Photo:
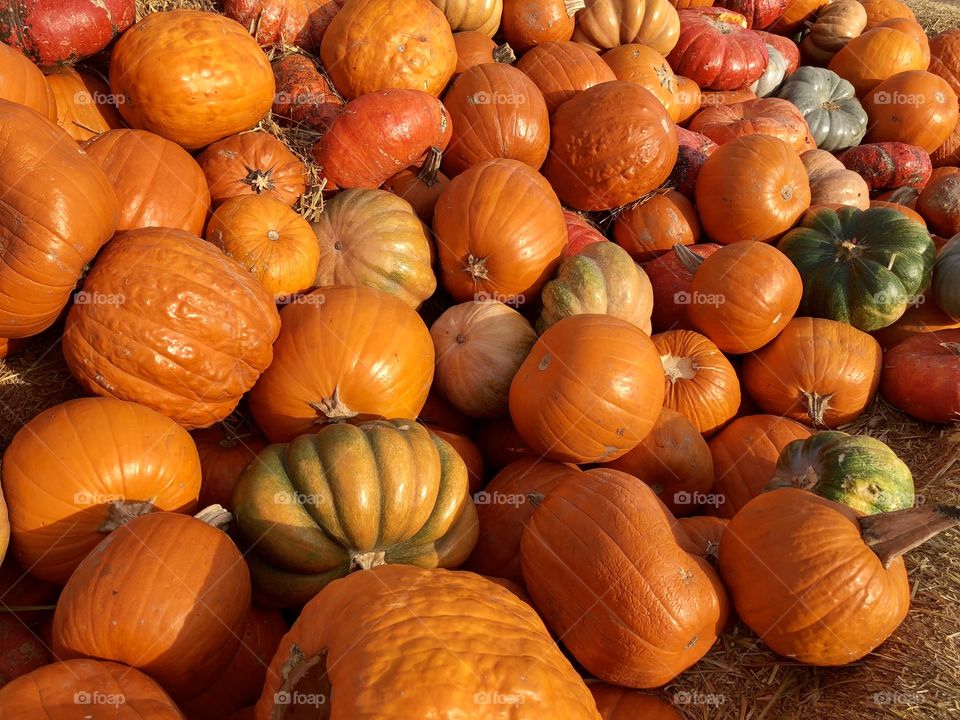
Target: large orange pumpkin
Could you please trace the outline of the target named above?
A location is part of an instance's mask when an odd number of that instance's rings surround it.
[[[548,110],[551,115],[565,102],[584,90],[599,84],[611,81],[616,79],[613,71],[592,48],[578,42],[547,42],[538,45],[524,54],[515,66],[530,77],[543,94]]]
[[[671,704],[659,697],[612,685],[597,683],[589,686],[603,720],[659,720],[682,720],[682,716],[675,710]]]
[[[120,113],[132,127],[151,131],[188,149],[199,148],[255,125],[271,108],[275,91],[275,82],[269,61],[250,34],[239,24],[219,14],[192,10],[175,10],[149,14],[127,31],[113,47],[110,64],[110,85],[113,94],[117,96]]]
[[[385,417],[415,418],[423,406],[433,378],[434,366],[434,348],[428,329],[412,308],[397,297],[370,288],[338,286],[320,289],[284,308],[281,314],[282,328],[274,350],[275,359],[249,395],[249,407],[258,425],[272,442],[287,442],[299,435],[313,431],[322,423]]]
[[[117,198],[109,180],[66,132],[22,105],[0,100],[0,193],[4,209],[0,215],[0,245],[5,261],[0,269],[0,337],[15,338],[30,336],[50,327],[69,300],[84,269],[115,231],[119,213]]]
[[[810,129],[804,116],[792,102],[778,98],[760,98],[734,104],[720,104],[706,108],[693,117],[688,127],[691,131],[700,133],[719,145],[743,136],[755,134],[769,135],[783,140],[797,153],[816,147],[810,135]]]
[[[598,50],[605,50],[625,44],[636,43],[645,45],[666,56],[676,44],[680,31],[680,21],[675,7],[667,0],[585,0],[587,6],[577,14],[575,28],[572,39]]]
[[[859,98],[862,97],[884,80],[904,71],[926,69],[922,49],[915,39],[908,34],[896,29],[887,27],[877,27],[851,39],[830,60],[828,67],[853,85]]]
[[[958,97],[948,82],[938,75],[922,70],[914,70],[899,73],[879,83],[863,98],[863,108],[867,112],[870,122],[864,142],[900,142],[918,146],[931,153],[945,143],[957,126],[958,112]]]
[[[100,77],[89,71],[77,71],[71,68],[62,68],[49,75],[46,80],[54,99],[57,117],[55,122],[77,141],[84,141],[110,130],[124,127],[124,122],[116,107],[116,100],[111,95],[109,87]]]
[[[674,189],[655,193],[627,206],[616,215],[613,226],[614,240],[638,262],[650,261],[670,251],[676,245],[692,245],[700,239],[701,229],[696,210],[688,198]]]
[[[663,370],[655,344],[636,326],[612,315],[572,315],[559,321],[542,334],[514,377],[509,396],[510,414],[520,435],[535,452],[554,460],[579,463],[609,461],[626,454],[652,430],[663,404],[664,394]]]
[[[72,374],[90,393],[138,402],[171,417],[187,428],[206,427],[228,416],[273,358],[272,345],[279,331],[279,319],[273,297],[247,270],[211,245],[182,231],[165,228],[149,228],[118,234],[102,252],[84,282],[83,302],[73,305],[64,329],[63,352]]]
[[[265,132],[251,132],[229,136],[210,145],[197,157],[197,161],[205,175],[213,205],[216,206],[233,197],[255,195],[272,197],[292,206],[305,190],[306,170],[303,162],[275,137]]]
[[[210,206],[210,196],[205,176],[195,160],[182,148],[158,135],[141,130],[119,129],[101,134],[84,145],[85,151],[101,168],[114,187],[121,209],[117,230],[128,230],[150,227],[178,228],[196,236],[202,233]]]
[[[171,420],[144,406],[109,398],[80,398],[58,405],[34,417],[15,436],[3,457],[2,471],[4,494],[11,505],[11,525],[17,560],[35,576],[56,583],[65,583],[76,566],[106,535],[134,517],[156,510],[185,511],[194,508],[200,488],[200,462],[194,443],[186,431]]]
[[[28,107],[53,122],[57,119],[55,99],[42,72],[23,54],[7,44],[0,43],[0,99]]]

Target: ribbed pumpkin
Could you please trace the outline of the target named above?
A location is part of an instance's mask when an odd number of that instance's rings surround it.
[[[833,428],[851,421],[861,414],[872,401],[879,383],[882,354],[878,343],[869,335],[849,325],[827,319],[799,317],[792,320],[778,337],[761,350],[745,358],[743,369],[744,387],[756,403],[766,412],[781,415],[812,426]]]
[[[42,73],[29,59],[20,52],[7,44],[0,43],[0,99],[28,107],[51,121],[56,121],[57,117],[55,98]]]
[[[701,229],[697,213],[692,203],[683,195],[675,190],[655,193],[623,208],[622,212],[617,212],[613,225],[614,240],[639,262],[644,262],[671,251],[674,245],[692,245],[700,239]]]
[[[442,10],[453,32],[470,31],[478,31],[492,37],[496,32],[500,24],[502,9],[502,0],[433,0],[434,4]]]
[[[196,158],[205,176],[213,205],[216,206],[233,197],[254,195],[271,197],[288,205],[293,205],[305,190],[306,169],[302,161],[274,136],[264,132],[253,132],[234,135],[215,142],[208,147]]]
[[[575,28],[574,14],[585,6],[584,0],[504,0],[501,22],[501,31],[505,39],[518,53],[525,52],[535,46],[549,42],[569,41]]]
[[[929,422],[949,423],[958,420],[960,413],[960,329],[948,329],[940,331],[922,334],[905,340],[889,351],[884,358],[881,382],[881,392],[889,402],[913,417]]]
[[[516,64],[516,68],[525,73],[541,91],[551,116],[558,110],[560,106],[581,92],[597,85],[617,79],[613,71],[592,48],[577,42],[547,42],[538,45],[524,54]]]
[[[440,196],[435,211],[433,229],[436,236],[442,283],[455,300],[493,299],[513,305],[521,305],[534,300],[544,283],[551,277],[566,243],[567,233],[560,203],[553,189],[541,175],[527,165],[515,160],[496,159],[479,163],[453,179]]]
[[[629,475],[611,469],[596,469],[563,481],[550,491],[528,522],[521,541],[521,561],[525,583],[543,617],[581,664],[600,680],[628,687],[657,687],[672,679],[707,653],[727,619],[727,596],[715,572],[706,560],[687,550],[683,531],[649,486]],[[604,612],[596,612],[597,597],[603,598]]]
[[[121,233],[110,242],[84,281],[85,303],[72,306],[64,331],[63,352],[72,373],[89,392],[104,396],[136,401],[169,416],[189,429],[208,426],[228,416],[273,358],[272,345],[279,331],[279,319],[272,295],[243,267],[206,242],[177,229],[149,228]]]
[[[467,468],[469,493],[473,496],[480,491],[487,479],[485,463],[481,452],[476,443],[467,436],[433,427],[428,429],[431,434],[448,443],[460,457]]]
[[[803,39],[800,45],[805,66],[825,66],[839,50],[851,40],[862,33],[867,24],[867,14],[863,4],[857,0],[838,0],[818,10],[809,32]]]
[[[812,149],[801,154],[801,159],[807,172],[811,191],[811,206],[801,222],[801,226],[813,212],[817,212],[813,206],[822,203],[831,203],[854,207],[860,210],[867,210],[871,205],[869,187],[864,179],[858,174],[848,169],[832,154],[826,150]]]
[[[455,567],[467,559],[477,540],[476,510],[469,495],[469,480],[465,464],[452,446],[411,420],[391,420],[359,424],[329,424],[315,434],[303,435],[288,444],[272,445],[258,455],[238,481],[233,498],[238,528],[250,547],[248,558],[259,603],[288,608],[305,604],[333,580],[350,572],[387,564],[411,564],[423,567]],[[295,545],[302,545],[304,552],[289,552]]]
[[[499,62],[510,64],[516,61],[516,55],[512,47],[507,43],[498,45],[486,34],[476,31],[455,32],[453,36],[457,54],[457,63],[454,77],[472,67],[483,64],[494,62]]]
[[[176,228],[198,236],[202,233],[210,206],[210,196],[204,174],[194,159],[180,146],[158,135],[141,130],[119,129],[99,135],[85,144],[84,149],[88,156],[96,162],[112,184],[120,205],[120,218],[116,228],[121,231],[149,227]]]
[[[96,547],[73,572],[59,599],[53,622],[53,648],[58,659],[93,657],[125,663],[149,674],[174,697],[185,699],[201,693],[224,669],[236,652],[250,608],[250,573],[238,549],[224,532],[203,519],[166,512],[138,516],[113,533]],[[212,523],[223,522],[225,511],[200,513]],[[167,593],[162,603],[157,603],[158,593]]]
[[[249,407],[257,424],[272,442],[287,442],[304,433],[314,431],[323,423],[384,417],[416,417],[424,403],[433,378],[434,348],[427,327],[410,306],[393,296],[370,288],[338,286],[320,289],[284,308],[281,314],[282,327],[274,349],[274,360],[249,395]]]
[[[867,182],[871,190],[880,190],[893,189],[907,186],[918,189],[924,188],[931,176],[932,168],[929,154],[921,148],[903,143],[888,142],[863,144],[849,149],[838,157],[845,166],[861,175]]]
[[[56,123],[77,141],[84,141],[110,130],[124,127],[124,122],[116,107],[116,99],[111,96],[109,86],[98,76],[89,71],[79,72],[71,68],[62,68],[47,76],[46,82],[53,96],[56,112]]]
[[[200,461],[202,479],[198,506],[203,508],[217,503],[231,510],[232,491],[241,473],[267,444],[265,438],[258,432],[230,422],[221,422],[209,428],[193,431],[191,435],[196,445]]]
[[[676,44],[680,31],[680,22],[675,7],[667,0],[620,0],[613,2],[606,0],[585,0],[586,7],[576,14],[576,26],[572,39],[598,50],[604,50],[631,43],[646,45],[663,55],[668,54]]]
[[[339,193],[324,206],[323,212],[312,226],[320,250],[318,267],[311,284],[320,287],[336,285],[370,287],[392,295],[415,308],[436,290],[436,280],[431,265],[431,247],[425,229],[408,202],[393,194],[382,190],[353,189]]]
[[[656,96],[637,84],[614,80],[586,90],[564,104],[554,115],[551,122],[551,153],[543,167],[543,172],[565,204],[579,210],[608,210],[636,200],[657,187],[669,176],[677,157],[678,139],[675,125]],[[592,149],[589,153],[582,152],[584,147]]]
[[[738,90],[746,88],[759,79],[767,66],[769,59],[764,42],[755,32],[747,29],[747,22],[742,14],[720,8],[690,8],[679,11],[680,27],[679,39],[667,57],[675,72],[691,79],[704,89],[717,90]]]
[[[176,10],[147,15],[120,38],[111,52],[110,84],[113,94],[123,99],[117,107],[131,127],[151,131],[188,149],[195,149],[254,126],[270,109],[276,88],[269,61],[243,26],[219,14],[194,10]],[[210,67],[219,68],[217,73],[210,72]]]
[[[873,334],[885,351],[889,350],[910,337],[930,333],[938,333],[944,330],[960,328],[960,321],[949,316],[936,303],[930,290],[916,299],[899,320],[893,324]]]
[[[724,499],[712,512],[723,518],[731,518],[754,497],[762,492],[775,472],[777,462],[784,447],[793,441],[807,439],[812,432],[804,425],[789,419],[773,415],[758,414],[736,418],[709,440],[715,476],[714,492]]]
[[[206,239],[253,274],[275,298],[289,298],[311,287],[314,283],[321,252],[310,224],[286,204],[272,197],[243,195],[229,199],[218,208],[211,218],[206,231]]]
[[[511,383],[509,403],[511,416],[518,432],[530,448],[550,459],[576,463],[609,461],[621,456],[637,445],[653,428],[663,403],[664,390],[663,371],[655,345],[643,331],[629,322],[607,315],[575,315],[559,321],[540,336]]]
[[[828,68],[852,84],[858,97],[863,97],[883,81],[901,72],[912,70],[925,70],[926,66],[920,45],[909,35],[893,28],[877,27],[851,39],[830,60]]]
[[[434,385],[457,409],[472,417],[498,417],[508,414],[508,398],[511,381],[536,340],[536,334],[528,321],[515,310],[500,302],[489,300],[463,303],[449,308],[435,321],[430,330],[436,352],[436,367]]]
[[[68,302],[85,267],[114,233],[119,215],[117,199],[110,182],[102,172],[64,131],[22,105],[0,99],[0,192],[5,208],[0,224],[0,244],[6,259],[0,271],[0,337],[19,338],[37,334],[51,325]],[[26,182],[25,178],[43,178],[43,182]]]
[[[870,126],[865,138],[866,142],[901,142],[918,146],[929,152],[933,152],[947,140],[957,126],[958,108],[957,95],[946,80],[935,74],[921,70],[913,70],[897,74],[879,83],[864,96],[863,106],[870,120]]]
[[[475,717],[521,707],[522,716],[579,720],[601,720],[587,687],[550,637],[535,611],[508,589],[475,574],[386,565],[336,581],[308,604],[283,640],[272,662],[254,716],[256,720],[294,717],[298,706],[278,704],[286,692],[291,697],[324,697],[332,717],[360,718],[384,713],[383,697],[390,697],[391,710],[398,718]]]
[[[598,242],[606,242],[607,239],[595,224],[580,213],[564,210],[564,217],[567,228],[567,242],[562,257],[567,258],[578,253],[587,245]]]
[[[663,55],[647,45],[632,43],[617,46],[603,54],[602,58],[613,71],[617,80],[633,82],[643,86],[657,97],[675,122],[679,122],[683,103],[678,103],[677,96],[679,89],[677,78]]]
[[[638,445],[625,455],[602,466],[627,473],[645,482],[669,510],[675,515],[688,515],[697,511],[697,507],[711,490],[714,477],[714,469],[709,447],[697,428],[687,417],[664,405],[652,430]]]
[[[603,720],[633,720],[641,717],[645,720],[682,720],[682,716],[666,701],[658,697],[607,684],[598,683],[590,685],[590,689]]]
[[[718,105],[706,108],[696,115],[689,124],[689,129],[707,137],[719,145],[747,135],[767,135],[781,139],[795,152],[802,152],[815,146],[810,134],[810,129],[801,111],[792,103],[779,98],[762,98],[726,105]]]
[[[185,511],[193,509],[200,489],[200,461],[194,444],[188,433],[173,421],[141,405],[108,398],[80,398],[55,406],[34,417],[17,433],[3,457],[3,492],[11,506],[10,524],[18,561],[39,579],[64,584],[78,564],[106,535],[136,516],[156,510]]]

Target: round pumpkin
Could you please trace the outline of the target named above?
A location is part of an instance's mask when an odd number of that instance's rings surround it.
[[[35,335],[53,324],[72,295],[85,267],[112,236],[119,216],[117,198],[110,181],[67,133],[22,105],[0,99],[0,195],[6,208],[0,220],[0,243],[6,258],[0,270],[0,338],[19,338]]]
[[[710,239],[723,244],[751,241],[771,242],[795,225],[810,203],[810,188],[806,171],[795,150],[781,139],[765,135],[747,135],[734,139],[719,147],[704,163],[697,177],[695,192],[696,204],[705,233]]]
[[[352,99],[389,88],[412,89],[439,96],[453,75],[456,65],[456,49],[451,28],[443,12],[428,0],[413,0],[400,4],[387,0],[347,0],[328,26],[320,47],[320,57],[335,86],[344,97]]]
[[[829,69],[804,66],[789,76],[777,92],[778,97],[787,100],[797,107],[808,125],[811,137],[818,148],[830,151],[839,150],[859,144],[867,130],[868,117],[856,96],[852,85]]]
[[[724,500],[710,511],[723,518],[731,518],[754,497],[763,491],[774,474],[781,452],[791,442],[808,438],[812,433],[806,426],[789,419],[773,415],[758,414],[739,417],[733,420],[710,439],[709,444],[715,474],[714,493]]]
[[[910,70],[922,70],[926,68],[921,47],[910,35],[893,28],[877,27],[849,40],[830,60],[828,68],[852,84],[858,97],[863,97],[883,81],[899,73]]]
[[[691,245],[699,241],[701,229],[694,205],[682,194],[673,189],[653,194],[627,206],[617,213],[613,225],[614,240],[638,262],[648,261],[671,251],[674,245]]]
[[[863,4],[857,0],[837,0],[817,10],[816,18],[810,26],[809,33],[804,36],[800,46],[805,66],[826,66],[834,55],[852,39],[859,36],[867,25],[867,13]]]
[[[241,473],[267,444],[265,438],[258,432],[240,427],[228,422],[221,422],[209,428],[193,431],[191,435],[195,443],[199,457],[202,478],[198,506],[203,507],[218,504],[230,509],[233,489]]]
[[[420,167],[413,166],[401,171],[384,182],[381,188],[394,194],[408,202],[419,218],[426,225],[431,225],[435,208],[440,195],[449,183],[449,178],[439,171],[439,158],[432,156]]]
[[[622,45],[635,43],[648,46],[663,55],[668,54],[676,44],[681,27],[676,8],[667,0],[618,0],[614,2],[607,0],[585,0],[586,7],[576,14],[576,24],[572,39],[597,50],[605,50]]]
[[[433,229],[436,236],[442,283],[454,299],[459,301],[491,299],[518,306],[535,299],[544,283],[551,277],[566,243],[567,233],[560,203],[549,183],[531,167],[516,160],[495,159],[478,163],[452,180],[439,198],[435,211]]]
[[[287,442],[301,434],[318,430],[317,426],[325,423],[383,417],[416,417],[424,403],[433,378],[434,350],[429,331],[411,307],[398,298],[372,288],[338,286],[317,290],[283,309],[281,330],[274,349],[274,360],[248,396],[250,410],[257,424],[272,442]]]
[[[682,263],[675,252],[670,252],[648,263],[644,267],[653,287],[653,311],[651,317],[653,332],[661,332],[677,329],[693,329],[688,314],[691,298],[690,289],[694,273]],[[718,244],[705,243],[689,246],[689,250],[696,255],[704,258],[721,248]]]
[[[912,37],[918,44],[921,50],[922,62],[925,69],[928,67],[931,57],[929,41],[924,27],[911,17],[894,17],[881,22],[880,27],[887,27],[895,29],[905,33]],[[873,29],[868,21],[868,29]]]
[[[652,93],[635,83],[614,80],[586,90],[564,104],[554,115],[551,122],[551,152],[543,168],[543,174],[551,183],[563,203],[578,210],[608,210],[636,200],[657,187],[669,176],[677,157],[678,139],[675,125],[662,105]],[[592,148],[590,153],[582,152],[584,147]]]
[[[79,72],[70,68],[63,68],[47,76],[46,82],[54,98],[57,124],[76,140],[81,142],[113,129],[124,128],[124,122],[116,107],[116,99],[111,95],[109,87],[100,77],[88,71]]]
[[[630,720],[641,717],[645,720],[682,720],[682,716],[673,708],[671,704],[658,697],[616,686],[597,683],[589,686],[603,720]]]
[[[871,204],[869,188],[866,182],[861,176],[845,167],[836,157],[826,150],[813,149],[805,152],[800,156],[808,175],[811,193],[811,208],[805,215],[800,225],[815,211],[812,206],[823,203],[831,203],[854,207],[860,210],[868,210]]]
[[[915,16],[913,10],[908,6],[898,0],[861,0],[868,17],[867,30],[882,25],[891,19],[900,18],[915,20]]]
[[[236,653],[250,607],[250,574],[242,556],[228,535],[204,519],[160,511],[132,519],[105,539],[84,559],[70,577],[57,604],[53,624],[54,653],[61,659],[88,657],[117,661],[146,672],[174,697],[184,699],[198,694],[217,678]],[[211,523],[220,522],[229,514],[214,505],[214,511],[200,514]]]
[[[916,208],[922,215],[932,230],[944,237],[952,237],[960,231],[960,169],[950,167],[940,168],[932,175],[928,184],[922,189],[916,203]]]
[[[621,457],[602,466],[627,473],[646,483],[671,513],[677,516],[694,514],[700,505],[705,502],[713,484],[714,468],[708,445],[698,429],[687,417],[665,405],[662,409],[656,423],[650,433],[633,449]]]
[[[500,24],[502,9],[502,0],[433,0],[434,4],[442,10],[453,32],[470,31],[478,31],[492,37],[496,32]]]
[[[769,61],[765,45],[758,35],[746,27],[746,19],[738,13],[718,8],[690,8],[679,11],[680,29],[678,41],[667,57],[674,72],[691,79],[704,89],[719,90],[737,90],[746,88],[761,77]]]
[[[637,83],[655,95],[675,122],[679,122],[683,104],[678,102],[677,95],[679,91],[678,80],[665,57],[654,49],[642,44],[632,43],[617,46],[604,53],[601,58],[613,71],[617,80]]]
[[[430,330],[437,357],[434,385],[457,409],[472,417],[499,417],[507,414],[510,383],[536,340],[536,334],[528,321],[515,310],[502,303],[494,301],[471,301],[448,308],[433,325]]]
[[[501,20],[501,32],[509,44],[519,52],[524,52],[537,45],[549,42],[569,41],[576,25],[574,18],[577,11],[586,6],[584,0],[503,0],[503,10]]]
[[[865,138],[867,142],[902,142],[920,147],[930,153],[941,146],[950,136],[957,124],[958,106],[957,96],[945,79],[921,69],[899,73],[879,83],[864,96],[863,106],[870,120],[870,126]]]
[[[744,359],[743,384],[752,399],[766,412],[785,416],[811,426],[833,428],[849,422],[859,416],[873,400],[880,380],[882,353],[876,340],[869,335],[847,324],[820,318],[799,317],[792,320],[772,343]]]
[[[305,191],[306,169],[302,161],[298,158],[279,140],[266,132],[253,132],[234,135],[213,143],[196,158],[205,176],[213,205],[217,206],[233,197],[254,195],[270,197],[292,206]]]
[[[239,24],[219,14],[194,10],[174,10],[147,15],[120,38],[112,49],[110,65],[110,85],[112,93],[118,97],[118,110],[130,126],[155,133],[188,149],[195,149],[254,126],[270,109],[275,91],[275,84],[269,61],[250,34]]]
[[[342,192],[325,204],[323,212],[312,226],[320,250],[319,265],[310,284],[321,287],[337,285],[370,287],[393,295],[412,307],[417,307],[436,290],[436,280],[431,267],[431,247],[424,228],[408,202],[391,193],[381,190],[354,189]]]
[[[913,417],[929,422],[948,423],[956,421],[960,414],[960,329],[946,329],[941,331],[922,334],[906,339],[887,352],[884,358],[881,382],[881,392],[889,402]]]
[[[794,104],[779,98],[759,98],[739,103],[709,107],[694,116],[689,125],[691,131],[700,133],[720,146],[739,137],[756,134],[767,135],[781,139],[797,153],[813,147],[810,130],[802,113]]]
[[[510,413],[519,434],[530,448],[548,458],[564,462],[598,462],[612,460],[625,454],[639,443],[653,428],[663,403],[664,390],[663,373],[656,347],[643,331],[627,321],[607,315],[575,315],[561,320],[541,335],[512,381],[509,398]]]
[[[581,43],[575,42],[547,42],[538,45],[524,54],[516,64],[516,68],[524,72],[541,91],[551,116],[567,101],[588,88],[617,79],[613,71],[600,57],[595,50]]]
[[[0,42],[0,99],[28,107],[51,121],[57,120],[57,111],[55,97],[42,72],[23,54],[9,45]]]
[[[507,43],[497,45],[489,36],[477,31],[461,31],[453,34],[457,55],[457,63],[454,77],[472,67],[483,64],[494,62],[499,62],[510,64],[516,62],[516,56],[512,47]]]

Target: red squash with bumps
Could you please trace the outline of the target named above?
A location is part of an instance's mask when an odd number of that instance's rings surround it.
[[[768,55],[763,40],[746,27],[746,19],[738,13],[717,8],[692,8],[679,11],[681,27],[679,41],[667,57],[675,72],[693,80],[703,89],[724,90],[736,90],[748,87],[762,75],[767,65]]]

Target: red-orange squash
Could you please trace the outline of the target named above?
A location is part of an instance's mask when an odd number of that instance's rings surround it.
[[[640,718],[647,720],[682,720],[682,716],[675,710],[671,704],[659,697],[612,685],[599,683],[590,685],[590,689],[603,720],[633,720]]]
[[[234,135],[213,143],[196,158],[205,176],[214,207],[233,197],[255,195],[271,197],[288,205],[293,205],[305,190],[306,170],[304,163],[274,136],[264,132],[253,132]]]
[[[436,204],[441,194],[449,183],[449,178],[439,171],[438,165],[429,158],[421,167],[413,166],[401,171],[384,182],[381,187],[407,201],[424,224],[431,225]]]
[[[320,72],[314,60],[303,54],[288,54],[271,63],[276,85],[276,91],[271,109],[273,119],[281,126],[298,126],[322,135],[327,132],[332,122],[343,110],[345,102],[335,89],[326,75]]]
[[[894,324],[873,333],[884,351],[891,349],[901,342],[916,335],[930,333],[937,333],[943,330],[955,329],[960,328],[960,320],[955,320],[938,307],[929,292],[916,298],[914,303],[910,304],[904,314]]]
[[[116,99],[111,95],[109,87],[100,77],[89,71],[77,71],[71,68],[62,68],[47,76],[46,82],[54,98],[58,125],[77,141],[84,141],[110,130],[124,127],[124,122],[116,107]]]
[[[23,54],[7,44],[0,43],[0,93],[0,99],[28,107],[48,119],[55,121],[57,117],[55,99],[42,72]]]
[[[675,72],[691,79],[704,89],[717,90],[740,90],[748,87],[760,78],[768,64],[769,57],[763,40],[754,31],[747,29],[747,19],[739,13],[717,7],[690,8],[679,11],[680,29],[678,40],[667,57]]]
[[[815,148],[806,119],[793,103],[779,98],[759,98],[739,103],[708,107],[693,117],[689,125],[691,131],[700,133],[720,145],[743,136],[757,134],[772,136],[784,140],[796,153]]]
[[[585,6],[584,0],[504,0],[501,21],[501,32],[509,44],[519,52],[525,52],[535,46],[549,42],[567,41],[571,39],[575,26],[574,14]]]
[[[644,267],[652,286],[654,299],[651,320],[653,332],[661,332],[677,329],[693,329],[688,313],[692,297],[690,293],[693,272],[682,263],[674,251],[647,263]],[[704,243],[690,246],[690,251],[696,255],[704,258],[723,247],[717,244]]]
[[[267,444],[265,438],[258,432],[241,427],[236,427],[233,423],[222,422],[208,428],[191,432],[199,456],[202,479],[198,506],[203,507],[218,504],[230,509],[233,489],[241,473],[246,467]]]
[[[916,203],[916,209],[922,216],[932,231],[944,237],[950,238],[960,231],[960,168],[952,167],[942,167],[935,171],[930,180],[920,193]]]
[[[223,10],[225,15],[251,30],[260,45],[267,46],[288,43],[315,53],[331,20],[344,4],[344,0],[223,0]]]
[[[512,47],[507,43],[498,45],[486,34],[473,30],[454,32],[453,38],[457,54],[457,63],[454,77],[470,68],[486,63],[499,62],[510,64],[516,61],[516,56]]]
[[[524,72],[537,86],[543,94],[548,110],[551,115],[564,103],[579,93],[591,87],[617,79],[613,71],[600,57],[595,50],[581,43],[575,42],[547,42],[538,45],[524,54],[516,64],[516,68]]]
[[[671,251],[674,245],[692,245],[700,239],[701,229],[697,212],[690,200],[674,189],[653,194],[627,206],[616,215],[613,225],[614,240],[638,262],[645,262]]]
[[[663,55],[647,45],[632,43],[617,46],[603,54],[602,58],[613,71],[617,80],[637,83],[654,94],[667,110],[673,120],[678,123],[685,103],[678,102],[677,95],[679,88],[678,79]]]
[[[924,333],[905,340],[887,352],[884,358],[881,385],[881,392],[888,401],[911,416],[927,422],[950,423],[960,418],[960,333],[959,329],[949,329],[934,333]]]

